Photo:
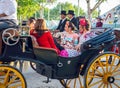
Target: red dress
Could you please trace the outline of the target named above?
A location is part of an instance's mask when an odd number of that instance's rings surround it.
[[[53,38],[50,32],[49,31],[45,32],[40,36],[36,33],[34,33],[34,30],[31,30],[30,33],[30,35],[34,35],[32,36],[36,37],[37,43],[38,41],[39,46],[49,48],[53,48],[58,52],[56,53],[60,53],[60,51],[56,46],[54,42]]]

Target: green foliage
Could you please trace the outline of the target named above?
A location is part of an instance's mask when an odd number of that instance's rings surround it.
[[[82,8],[79,8],[79,13],[80,11],[79,16],[85,16],[86,14]],[[75,14],[78,15],[78,7],[76,6],[74,6],[75,10]]]
[[[52,3],[56,1],[57,0],[36,0],[39,2],[50,3]]]
[[[99,17],[98,16],[98,11],[96,9],[94,12],[93,10],[92,17],[93,18]]]
[[[76,15],[78,14],[78,7],[73,5],[72,4],[72,3],[67,2],[65,3],[58,3],[57,6],[50,10],[50,14],[53,14],[51,15],[50,15],[50,19],[56,19],[54,20],[60,19],[60,11],[62,10],[66,10],[66,11],[70,10],[74,10]],[[80,15],[85,15],[84,9],[83,11],[80,7]],[[46,15],[47,15],[47,14],[46,13]]]
[[[35,16],[40,16],[39,13],[41,9],[41,8],[45,8],[45,6],[46,4],[55,2],[57,0],[17,0],[18,4],[18,17],[21,17],[22,21],[23,20],[32,16],[35,14],[37,15]],[[43,4],[40,6],[41,3],[45,3]]]
[[[22,19],[25,19],[31,16],[34,16],[32,15],[36,13],[35,12],[39,10],[40,7],[38,2],[34,0],[20,0],[16,1],[18,2],[18,17],[20,17],[21,15]]]
[[[50,8],[45,8],[44,11],[44,18],[48,20],[49,19],[48,15],[50,10],[48,9]]]

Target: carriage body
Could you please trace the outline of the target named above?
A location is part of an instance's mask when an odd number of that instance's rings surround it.
[[[7,45],[7,44],[3,42],[3,50],[2,54],[0,58],[0,61],[5,62],[9,62],[17,60],[23,60],[33,62],[36,64],[36,71],[40,74],[50,78],[61,80],[67,79],[71,79],[78,78],[80,74],[81,75],[85,75],[86,74],[88,69],[89,63],[92,63],[95,58],[102,52],[100,51],[106,50],[111,47],[114,43],[115,36],[112,29],[109,30],[90,40],[89,40],[82,45],[82,54],[78,56],[74,57],[68,57],[70,58],[62,57],[58,56],[56,52],[54,50],[41,47],[37,48],[34,48],[32,44],[32,40],[30,36],[20,36],[20,38],[18,42],[16,44],[12,45]],[[66,86],[64,82],[61,83],[65,86]]]

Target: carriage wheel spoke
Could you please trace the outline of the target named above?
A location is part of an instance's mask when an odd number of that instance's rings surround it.
[[[0,81],[3,81],[4,79],[5,78],[0,78]]]
[[[14,85],[7,88],[18,88],[22,86],[22,84],[16,84]]]
[[[119,69],[120,64],[116,67],[115,68],[112,72],[114,73],[115,71]]]
[[[16,76],[15,77],[11,79],[9,83],[7,85],[11,84],[12,83],[17,79],[15,78],[19,78]]]
[[[92,75],[94,76],[89,75],[88,77],[91,78],[98,78],[99,79],[103,77],[100,76],[96,76]]]
[[[98,88],[102,88],[103,84],[103,81],[98,87]]]
[[[76,88],[76,80],[78,79],[75,79],[74,82],[74,88]]]
[[[73,79],[70,79],[67,84],[69,86],[72,80]]]
[[[120,78],[115,78],[115,80],[120,80]]]
[[[120,88],[120,86],[118,85],[119,84],[113,83],[116,87]]]
[[[80,78],[80,75],[78,79],[79,80],[80,86],[82,88],[83,87],[82,82]]]
[[[106,73],[108,73],[108,55],[106,55]]]
[[[92,69],[94,69],[95,72],[96,71],[101,75],[103,75],[103,73],[102,73],[97,69],[93,66],[92,65]],[[92,70],[92,71],[93,71],[93,70]]]
[[[108,88],[109,85],[107,84],[106,83],[107,87]]]
[[[4,81],[5,84],[8,82],[10,70],[7,70],[7,71]]]
[[[91,87],[95,85],[100,83],[101,82],[103,81],[102,80],[95,82],[88,86]]]
[[[108,85],[109,84],[104,84],[103,88],[109,88]]]
[[[113,60],[110,66],[110,73],[112,70],[112,66],[114,66],[115,61],[116,57],[115,55],[113,59]]]
[[[64,80],[66,79],[62,80],[61,81],[62,85],[66,88],[78,88],[79,85],[79,88],[84,88],[81,81],[80,76],[79,74],[79,77],[72,79]]]
[[[99,58],[98,62],[101,67],[103,71],[104,74],[105,72],[105,71],[103,67],[104,67],[101,62]]]
[[[113,76],[120,75],[120,72],[115,72],[114,71]]]
[[[103,88],[106,88],[105,85],[106,84],[103,84]]]
[[[110,85],[110,88],[112,88],[112,84],[108,84]]]

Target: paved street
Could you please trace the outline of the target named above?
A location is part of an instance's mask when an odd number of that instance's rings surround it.
[[[40,75],[33,70],[31,70],[33,69],[29,66],[26,71],[25,69],[23,73],[27,82],[27,88],[63,88],[59,81],[54,79],[51,80],[51,82],[47,83],[42,82],[46,80],[46,76],[45,78],[44,76]]]

